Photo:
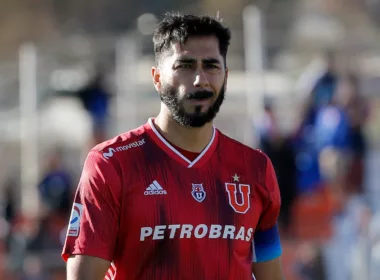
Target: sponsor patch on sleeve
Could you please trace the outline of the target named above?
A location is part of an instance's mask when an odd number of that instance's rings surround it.
[[[74,203],[71,214],[69,222],[68,233],[67,231],[67,236],[78,236],[79,234],[80,222],[82,214],[83,209],[83,205],[78,203]]]

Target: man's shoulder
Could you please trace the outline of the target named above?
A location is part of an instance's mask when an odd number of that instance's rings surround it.
[[[117,153],[140,147],[146,144],[146,139],[147,135],[144,125],[139,127],[131,130],[120,134],[114,137],[96,145],[90,150],[100,152],[104,158],[108,159],[112,157]]]
[[[258,149],[254,148],[242,143],[237,140],[226,135],[222,133],[220,133],[221,137],[221,149],[222,149],[228,153],[234,154],[239,157],[246,156],[250,159],[266,162],[267,160],[267,155],[262,151]]]

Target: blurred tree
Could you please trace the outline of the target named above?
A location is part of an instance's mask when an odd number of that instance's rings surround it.
[[[84,0],[80,1],[72,0],[63,1],[59,0],[40,0],[36,1],[10,0],[7,1],[3,0],[0,9],[0,35],[2,39],[2,43],[0,46],[0,59],[8,59],[15,58],[17,54],[18,46],[25,41],[37,41],[47,40],[61,36],[83,33],[90,35],[103,34],[109,34],[114,35],[135,27],[137,17],[144,13],[151,13],[161,16],[167,11],[176,10],[184,10],[183,7],[197,6],[198,1],[184,0],[179,1],[171,0],[151,1],[153,0],[141,0],[136,2],[129,0],[111,0],[107,1],[97,0]]]
[[[0,46],[0,59],[9,59],[17,55],[18,46],[25,41],[38,41],[56,34],[56,27],[54,19],[49,12],[50,5],[48,0],[44,0],[29,2],[21,0],[13,0],[11,1],[2,1],[0,12],[0,37],[2,38],[2,42]]]
[[[114,0],[110,1],[94,0],[84,0],[80,1],[72,0],[63,1],[59,0],[53,0],[53,11],[60,25],[64,28],[71,24],[77,25],[74,28],[81,28],[83,31],[91,33],[116,33],[123,32],[128,29],[135,27],[135,22],[137,17],[144,13],[152,13],[161,16],[165,11],[177,10],[181,10],[191,4],[196,5],[198,1],[184,0],[179,1],[171,0],[163,0],[159,1],[145,0],[136,1],[126,0]]]

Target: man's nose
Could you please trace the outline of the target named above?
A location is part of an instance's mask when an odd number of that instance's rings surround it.
[[[196,87],[204,88],[209,86],[209,83],[207,78],[203,70],[200,70],[199,72],[198,70],[195,76],[194,84],[192,84]]]

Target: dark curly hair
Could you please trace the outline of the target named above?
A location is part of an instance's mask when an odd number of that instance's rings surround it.
[[[230,43],[231,33],[230,29],[224,26],[218,13],[216,17],[204,16],[198,16],[187,14],[182,14],[178,12],[169,12],[171,13],[166,13],[162,21],[157,26],[154,31],[153,40],[156,65],[159,65],[162,55],[170,49],[171,44],[176,43],[185,44],[187,40],[190,36],[215,36],[219,42],[219,51],[223,58],[226,66],[226,57],[228,49]]]

